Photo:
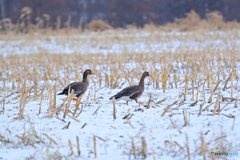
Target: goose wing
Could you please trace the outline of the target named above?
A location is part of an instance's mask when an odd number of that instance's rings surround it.
[[[125,88],[121,91],[115,95],[110,98],[110,101],[114,96],[116,100],[117,99],[118,99],[124,96],[131,97],[138,93],[139,91],[140,93],[140,90],[138,86],[139,85],[133,85],[135,86],[130,86],[126,88]]]
[[[69,87],[71,87],[70,92],[72,92],[72,88],[74,90],[74,94],[76,95],[80,95],[84,93],[86,87],[85,86],[83,82],[74,82],[70,84],[65,88],[64,88],[61,94],[69,95],[68,94]]]

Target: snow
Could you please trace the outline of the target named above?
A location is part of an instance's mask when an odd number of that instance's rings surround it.
[[[217,93],[213,95],[213,103],[207,111],[202,111],[202,115],[198,116],[200,104],[203,103],[202,88],[199,89],[199,101],[197,105],[193,106],[188,106],[196,101],[191,100],[191,89],[187,96],[187,100],[178,109],[173,110],[183,99],[183,95],[180,99],[179,95],[184,91],[184,83],[178,86],[178,89],[168,87],[164,94],[162,89],[156,90],[147,78],[145,82],[145,91],[138,101],[148,103],[150,93],[154,102],[150,102],[150,107],[148,110],[145,105],[140,105],[131,100],[127,106],[125,101],[121,100],[116,102],[116,119],[113,119],[113,105],[109,98],[130,84],[126,83],[120,89],[112,89],[108,87],[100,89],[97,93],[96,100],[94,103],[94,88],[102,88],[90,80],[89,88],[83,97],[77,113],[79,122],[67,116],[64,122],[58,119],[49,117],[49,100],[45,97],[42,104],[42,113],[38,115],[40,99],[27,103],[25,107],[24,118],[18,119],[19,107],[19,103],[13,104],[18,100],[11,100],[11,97],[5,101],[11,101],[6,104],[5,114],[0,116],[0,137],[14,142],[14,144],[0,142],[0,159],[29,159],[33,157],[36,159],[47,159],[47,149],[52,159],[95,159],[94,154],[94,149],[93,136],[101,137],[104,141],[98,138],[96,140],[97,158],[102,160],[111,159],[117,160],[124,159],[129,159],[130,150],[132,146],[131,137],[133,137],[138,159],[144,158],[140,155],[142,147],[141,137],[145,137],[147,145],[147,160],[158,159],[187,159],[186,144],[186,137],[188,137],[189,148],[191,155],[191,159],[204,159],[200,153],[201,149],[195,150],[202,145],[200,138],[202,132],[204,141],[208,144],[209,150],[217,146],[217,151],[223,151],[219,143],[223,142],[228,151],[240,154],[240,135],[238,131],[240,127],[240,113],[239,107],[234,108],[235,101],[229,103],[219,115],[211,116],[217,97]],[[180,47],[182,52],[185,47],[191,50],[204,50],[204,48],[212,48],[225,49],[234,46],[236,47],[240,45],[240,40],[229,39],[230,44],[220,40],[211,40],[203,42],[202,40],[191,41],[179,39],[162,43],[156,42],[147,42],[143,39],[152,33],[141,31],[138,35],[142,40],[133,43],[121,42],[111,45],[108,42],[100,44],[91,39],[97,33],[90,33],[77,36],[75,41],[63,41],[56,35],[44,40],[34,40],[26,43],[25,40],[0,41],[0,53],[4,56],[18,54],[52,53],[75,54],[88,54],[92,53],[97,54],[101,53],[106,54],[121,54],[125,52],[130,53],[153,53],[160,54],[167,51],[176,52]],[[25,146],[17,136],[21,136],[25,132],[30,139],[38,141],[34,146],[28,145]],[[230,97],[230,90],[222,91],[225,82],[221,82],[219,86],[221,93],[224,97]],[[81,156],[77,157],[77,147],[76,136],[79,137]],[[63,103],[64,96],[57,96],[57,108]],[[207,100],[210,96],[210,89],[205,84],[205,97]],[[126,64],[130,69],[137,69],[138,65],[134,62]],[[183,110],[187,115],[189,125],[184,126]],[[165,108],[176,101],[179,101],[174,105],[162,116]],[[234,89],[233,97],[240,97],[239,89]],[[47,134],[59,144],[57,146],[44,135]],[[71,152],[69,145],[69,139],[73,147],[74,154],[70,156]],[[231,114],[235,116],[234,128],[232,129],[234,119],[223,115],[227,115]],[[75,108],[75,102],[71,102],[70,109],[73,112]],[[227,159],[239,159],[240,155],[236,156],[228,156]],[[90,98],[87,105],[85,105],[89,91],[91,91]],[[177,146],[170,146],[176,142],[183,148],[182,150]],[[159,104],[155,103],[167,97],[167,100]],[[122,119],[128,114],[133,116],[129,119]],[[60,113],[59,118],[63,119],[64,110]],[[63,129],[68,123],[70,121],[69,129]],[[222,136],[226,136],[223,141],[218,141]],[[139,79],[135,78],[133,83],[138,83]],[[221,109],[227,102],[221,102]],[[209,103],[205,102],[203,106],[204,109]],[[184,77],[180,77],[180,82],[184,81]],[[177,34],[169,32],[162,35],[173,34]],[[186,34],[177,32],[180,36]],[[100,107],[98,111],[93,115],[98,107]],[[11,86],[11,83],[6,83],[7,86]],[[89,41],[84,40],[89,36]],[[130,159],[135,159],[132,154]],[[236,74],[239,74],[239,66]],[[234,79],[234,87],[237,81]],[[85,128],[81,127],[86,123]],[[89,64],[85,64],[86,69]],[[145,66],[150,69],[150,65]],[[176,153],[180,155],[175,157]],[[120,83],[124,82],[123,78]],[[182,73],[181,69],[178,73]],[[44,91],[44,95],[48,94]],[[218,34],[225,34],[221,32]]]
[[[145,52],[147,53],[152,52],[159,53],[171,51],[172,52],[176,51],[179,49],[199,50],[212,49],[217,49],[221,50],[227,47],[236,47],[240,45],[240,40],[235,37],[231,32],[229,33],[226,31],[224,35],[221,31],[217,31],[205,33],[210,35],[212,34],[217,36],[212,36],[211,39],[206,40],[202,33],[166,32],[158,32],[136,31],[135,34],[126,32],[121,34],[120,36],[115,33],[109,32],[105,32],[102,34],[90,32],[91,33],[83,33],[80,35],[71,35],[71,38],[68,36],[63,37],[59,36],[51,36],[46,38],[41,37],[41,35],[37,35],[37,38],[33,40],[29,40],[27,35],[23,40],[16,39],[9,41],[0,40],[0,54],[4,55],[25,54],[41,53],[42,52],[51,53],[74,54],[72,53],[89,54],[93,53],[96,54],[102,53],[105,54],[109,54],[116,53],[120,54],[128,52],[137,53]],[[106,36],[110,38],[116,36],[115,40],[113,46],[113,42],[109,40],[106,40]],[[173,34],[177,36],[177,40],[168,38]],[[152,35],[153,38],[157,38],[157,42],[155,39],[151,40],[145,39]],[[194,40],[189,40],[189,35],[196,38]],[[139,39],[131,43],[131,39],[135,39],[137,38]],[[125,37],[126,41],[121,41]],[[96,41],[96,39],[103,41]],[[223,38],[229,38],[226,40]],[[196,34],[198,34],[197,38]]]

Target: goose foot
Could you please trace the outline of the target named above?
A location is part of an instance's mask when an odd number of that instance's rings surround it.
[[[76,98],[71,99],[74,100],[76,103],[77,105],[78,99]]]
[[[139,102],[136,100],[135,99],[136,103],[141,104],[145,104],[143,102]]]

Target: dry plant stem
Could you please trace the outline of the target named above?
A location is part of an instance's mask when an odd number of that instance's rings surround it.
[[[225,79],[226,81],[226,76],[224,71],[222,72],[223,76],[222,75],[224,81]]]
[[[196,101],[198,101],[199,88],[199,82],[198,80],[197,88]]]
[[[136,156],[136,152],[135,148],[134,139],[135,138],[131,137],[132,143],[132,149],[134,157],[134,159],[138,158]]]
[[[87,123],[86,123],[80,128],[83,129],[86,125]]]
[[[146,158],[147,156],[147,143],[146,145],[145,137],[141,137],[142,141],[142,154],[143,158]]]
[[[116,119],[116,112],[115,101],[116,103],[115,97],[112,98],[113,108],[113,119]]]
[[[187,89],[187,87],[185,87],[184,96],[184,101],[186,101]]]
[[[209,155],[211,152],[204,140],[202,136],[202,142],[203,144],[202,145],[205,151],[206,149]]]
[[[65,119],[66,115],[68,114],[68,109],[74,93],[74,90],[72,89],[71,94],[70,93],[68,94],[68,102],[66,106],[65,113],[64,113],[63,118]],[[70,92],[70,89],[69,89],[69,92]],[[70,88],[70,87],[69,87]]]
[[[134,114],[132,114],[126,119],[130,120]]]
[[[209,89],[210,87],[210,77],[212,74],[209,75],[209,73],[207,79],[207,85]]]
[[[202,133],[201,134],[201,138],[200,136],[201,142],[201,148],[203,156],[203,160],[206,160],[206,153],[205,152],[204,141]]]
[[[9,94],[3,97],[3,98],[0,102],[1,103],[2,102],[7,98],[13,95],[14,94],[19,92],[23,90],[23,88],[21,88],[17,90],[12,92]],[[2,88],[4,89],[4,92],[5,92],[6,87]],[[4,93],[4,94],[5,94],[6,93]]]
[[[236,84],[235,89],[238,90],[238,77],[236,77]]]
[[[25,90],[21,96],[19,108],[19,118],[23,117],[21,115],[22,106],[25,93]]]
[[[226,100],[234,100],[232,101],[236,100],[235,98],[225,97],[222,96],[223,101]],[[239,102],[240,99],[237,99]]]
[[[156,104],[160,104],[168,99],[167,98],[167,97],[157,102]]]
[[[173,90],[173,84],[172,86],[173,81],[171,84],[171,80],[170,73],[168,76],[169,84]]]
[[[217,110],[219,113],[220,109],[220,91],[219,89],[217,100],[215,104],[214,110],[213,113],[213,117],[216,113]]]
[[[153,159],[156,160],[155,153],[153,147],[151,147],[152,155],[153,155]]]
[[[176,141],[173,142],[181,149],[183,149],[183,147]]]
[[[184,124],[184,126],[187,126],[188,125],[187,116],[187,109],[186,111],[186,115],[184,110],[183,112]]]
[[[34,98],[36,101],[37,97],[37,94],[38,84],[35,80],[34,85],[35,83],[34,88]]]
[[[186,97],[188,88],[188,77],[189,76],[185,75],[185,88],[184,97],[184,101],[186,101]]]
[[[52,118],[52,87],[50,85],[50,94],[49,92],[50,100],[49,104],[50,114],[50,118]]]
[[[230,115],[232,114],[228,115],[222,113],[222,115],[223,115],[229,118],[234,118],[236,116]],[[226,137],[226,136],[225,135],[225,137]]]
[[[79,107],[80,102],[81,102],[82,97],[81,95],[78,99],[78,103],[77,101],[73,115],[74,117]]]
[[[187,91],[188,89],[188,77],[189,76],[185,75],[185,87]]]
[[[133,149],[130,149],[129,158],[129,160],[131,160],[132,150]]]
[[[238,98],[237,100],[238,96],[237,96],[235,100],[234,108],[237,108],[237,104]]]
[[[68,143],[69,141],[69,145],[71,152],[70,156],[72,156],[74,153],[71,141],[70,140],[69,138]]]
[[[233,72],[231,72],[231,100],[233,97]]]
[[[159,84],[159,75],[157,73],[157,77],[155,83],[156,81],[156,90],[159,90],[160,89]]]
[[[50,160],[49,149],[47,148],[46,152],[47,156],[47,160]]]
[[[151,95],[152,97],[151,92],[149,98],[147,105],[147,109],[151,108],[150,107],[151,99]]]
[[[126,120],[127,121],[123,123],[125,124],[129,124],[133,129],[134,127],[132,124],[129,119],[130,119],[130,118]]]
[[[122,118],[123,119],[125,119],[131,114],[129,113]]]
[[[96,145],[96,136],[94,134],[93,138],[94,146],[94,154],[95,158],[97,158],[97,154]]]
[[[172,110],[176,110],[185,103],[183,102],[185,101],[181,101],[178,106],[172,109]]]
[[[183,94],[184,96],[184,92],[180,93],[178,97],[181,98],[182,96]]]
[[[105,142],[106,142],[106,140],[98,136],[96,136],[97,138]]]
[[[95,86],[94,91],[94,102],[96,102],[96,93],[97,91]]]
[[[76,135],[77,147],[77,151],[79,157],[81,154],[79,141],[79,137],[77,136]]]
[[[57,108],[56,107],[56,94],[57,96],[56,91],[56,84],[55,82],[54,89],[54,96],[53,105],[53,109]]]
[[[167,81],[167,77],[166,73],[163,73],[162,76],[162,83],[163,93],[165,93]]]
[[[69,114],[68,112],[67,116],[78,122],[82,122],[81,121],[70,115]]]
[[[225,82],[225,84],[223,90],[224,92],[226,90],[227,84],[230,79],[232,75],[232,71],[233,72],[232,70],[229,75],[229,76]]]
[[[20,85],[21,83],[19,78],[17,89],[18,91],[20,89]]]
[[[210,82],[211,86],[211,93],[213,93],[213,75],[211,73],[211,82],[210,80],[211,84]],[[212,71],[212,73],[213,73],[213,72]]]
[[[85,106],[87,106],[89,99],[91,91],[91,89],[88,94],[87,100],[85,104]]]
[[[205,83],[207,79],[206,79],[203,84],[203,90],[202,88],[203,94],[203,102],[205,102]]]
[[[212,103],[206,106],[202,111],[206,111],[204,110],[209,109],[207,108],[213,104],[215,103],[213,101]]]
[[[186,144],[188,157],[188,160],[190,160],[190,153],[188,141],[188,136],[186,134]]]
[[[2,110],[4,116],[5,110],[5,103],[6,95],[6,91],[5,80],[4,83],[4,85],[3,89],[4,87],[4,92],[3,105],[3,109]]]
[[[65,85],[60,78],[58,74],[58,79],[57,79],[59,83],[60,81],[61,86],[64,87]]]
[[[83,105],[81,105],[81,109],[79,113],[78,114],[77,116],[76,114],[76,118],[82,113],[83,109]]]
[[[235,115],[234,117],[232,127],[232,131],[234,129],[235,119]]]
[[[199,101],[195,101],[195,102],[189,105],[190,106],[195,106],[198,102]]]
[[[106,88],[104,87],[106,86],[102,87],[96,90],[97,93],[99,90]]]
[[[177,78],[175,74],[174,77],[175,87],[177,90]]]
[[[232,103],[230,101],[223,107],[222,108],[219,112],[219,113],[230,103]]]
[[[31,86],[25,93],[24,91],[21,99],[20,105],[19,109],[20,107],[19,118],[22,118],[24,114],[24,110],[27,97],[27,94],[30,92],[31,88]]]
[[[58,143],[54,140],[47,134],[44,134],[48,139],[56,145],[58,145]]]
[[[170,107],[177,103],[179,101],[176,101],[166,107],[165,109],[164,107],[164,111],[161,116],[162,117],[163,117],[167,111],[168,111]]]
[[[202,111],[202,108],[205,102],[204,101],[201,105],[200,103],[200,107],[198,116],[200,116]]]
[[[53,114],[53,118],[54,117],[66,123],[66,121],[65,120],[60,118],[57,116]]]
[[[194,101],[194,80],[192,80],[192,101]]]
[[[218,81],[218,82],[215,87],[214,90],[211,91],[211,94],[209,98],[208,103],[211,103],[212,101],[212,97],[214,93],[218,87],[221,81]]]
[[[99,106],[92,115],[96,114],[97,112],[100,108],[100,106]]]
[[[15,79],[13,74],[12,81],[12,89],[15,90]]]
[[[39,108],[39,114],[41,114],[41,110],[42,102],[43,98],[44,86],[42,86],[42,90],[40,103]]]
[[[59,106],[56,110],[56,111],[57,116],[62,109],[65,103],[68,99],[68,96],[67,99],[66,97],[60,107]]]

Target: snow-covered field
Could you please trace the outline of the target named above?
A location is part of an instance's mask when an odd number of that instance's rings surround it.
[[[112,159],[116,160],[121,159],[204,159],[240,159],[240,103],[230,99],[239,97],[240,87],[238,81],[240,70],[240,31],[218,31],[168,32],[136,30],[129,31],[110,31],[98,33],[84,33],[77,35],[64,35],[48,36],[36,35],[32,37],[26,36],[19,38],[18,37],[0,41],[0,78],[0,159]],[[57,114],[50,118],[50,90],[56,83],[56,89],[59,93],[69,82],[80,81],[83,71],[89,67],[96,75],[90,81],[89,88],[83,97],[75,116],[72,119],[75,106],[75,102],[71,102],[68,115],[63,119],[65,108]],[[125,101],[116,101],[116,119],[113,119],[113,104],[109,98],[131,84],[138,84],[141,73],[146,70],[153,76],[145,79],[145,91],[139,101],[145,103],[139,105],[133,101],[126,105]],[[33,87],[27,95],[23,118],[19,118],[19,109],[23,93],[24,79],[26,79],[26,90]],[[210,152],[226,152],[239,155],[229,156],[210,156]],[[62,107],[65,96],[56,96],[56,107]],[[167,75],[166,90],[163,94],[163,74]],[[78,136],[81,154],[78,156],[77,138]],[[37,81],[38,88],[34,94],[34,81]],[[186,75],[188,75],[188,87],[186,91]],[[211,102],[208,103],[211,92],[213,93]],[[9,95],[3,104],[4,95]],[[194,94],[192,88],[192,79],[194,83]],[[41,103],[41,112],[39,115],[39,107]],[[219,104],[221,110],[216,110]],[[96,147],[94,150],[94,136]],[[183,99],[186,92],[186,100]],[[3,115],[3,105],[5,110]]]

